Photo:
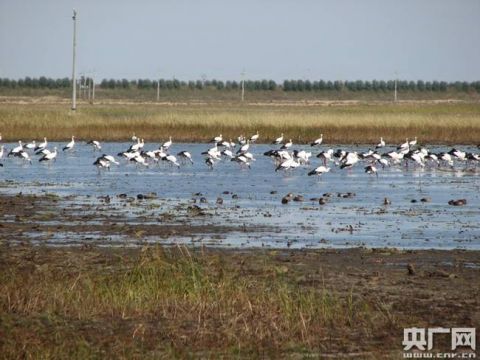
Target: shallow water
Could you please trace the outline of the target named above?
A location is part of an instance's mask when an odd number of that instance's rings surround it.
[[[77,143],[74,152],[60,153],[56,162],[51,164],[39,163],[38,156],[32,156],[33,165],[14,158],[2,159],[4,167],[0,169],[0,191],[4,193],[20,192],[31,193],[47,192],[62,195],[77,195],[76,201],[93,202],[97,196],[125,193],[132,197],[142,193],[155,192],[164,201],[158,211],[174,208],[177,203],[189,201],[195,193],[201,192],[208,200],[204,207],[215,211],[215,223],[263,226],[255,233],[237,232],[213,238],[206,235],[202,242],[218,246],[325,247],[369,246],[374,247],[392,246],[401,248],[480,249],[480,167],[472,171],[459,163],[454,169],[418,168],[399,166],[379,170],[378,178],[364,173],[361,163],[349,171],[339,169],[331,163],[332,171],[320,177],[307,177],[307,172],[321,163],[313,156],[310,165],[287,172],[275,172],[272,160],[262,154],[273,147],[266,145],[252,145],[251,151],[257,159],[250,169],[240,168],[238,164],[225,160],[210,170],[204,163],[200,153],[209,148],[210,144],[174,144],[170,151],[173,155],[183,150],[191,151],[195,164],[186,164],[178,168],[163,164],[153,164],[147,168],[140,167],[119,158],[120,166],[113,165],[110,171],[99,171],[91,164],[102,153],[115,155],[129,146],[125,143],[104,143],[101,153],[94,153],[89,145]],[[304,195],[305,201],[281,205],[280,199],[289,192]],[[308,199],[321,197],[325,193],[333,194],[328,203],[322,206]],[[450,199],[467,198],[467,206],[454,207],[447,204]],[[188,242],[192,239],[146,239],[147,242]],[[365,152],[366,147],[339,146],[332,147]],[[356,196],[349,198],[337,197],[336,193],[354,192]],[[224,199],[222,207],[214,204],[218,196]],[[383,206],[384,197],[391,199],[392,205]],[[425,197],[431,198],[431,202],[423,203],[418,200]],[[449,150],[441,147],[429,147],[434,151]],[[459,147],[463,150],[476,152],[475,148]],[[154,149],[154,145],[146,144],[145,148]],[[312,150],[309,146],[295,148]],[[232,199],[232,194],[238,195],[238,199]],[[51,147],[64,145],[51,143]],[[315,149],[314,155],[322,149]],[[61,243],[60,237],[54,242]],[[6,144],[7,149],[14,144]],[[411,203],[412,198],[419,202]]]

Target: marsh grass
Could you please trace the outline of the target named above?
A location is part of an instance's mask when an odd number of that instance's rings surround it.
[[[261,136],[260,141],[268,143],[283,133],[297,143],[307,143],[324,133],[325,143],[377,143],[381,135],[390,143],[397,143],[417,135],[420,143],[465,144],[477,144],[480,138],[480,105],[476,103],[386,103],[366,103],[323,106],[318,105],[252,104],[225,103],[196,105],[192,104],[128,104],[83,105],[73,115],[67,105],[37,104],[15,104],[1,103],[0,108],[0,128],[5,141],[41,139],[45,136],[50,140],[67,140],[72,135],[84,140],[96,139],[102,141],[128,141],[134,133],[150,141],[165,141],[170,135],[177,142],[200,141],[204,142],[221,133],[227,138],[235,139],[241,134],[249,136],[259,131]]]
[[[93,251],[71,253],[67,250],[48,250],[47,257],[32,249],[22,251],[0,274],[0,327],[2,352],[6,357],[38,358],[79,358],[95,356],[119,357],[148,356],[184,356],[188,354],[248,354],[257,356],[267,353],[274,354],[303,351],[349,351],[349,343],[378,329],[395,328],[397,324],[380,310],[376,302],[371,303],[351,292],[347,295],[328,290],[322,284],[300,285],[297,275],[288,268],[274,263],[268,255],[256,255],[252,264],[230,263],[219,255],[192,254],[187,248],[181,247],[175,249],[145,248],[139,254],[128,256],[120,253],[109,256]]]

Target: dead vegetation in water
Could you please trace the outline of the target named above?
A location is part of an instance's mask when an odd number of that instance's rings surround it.
[[[240,133],[249,136],[259,130],[262,142],[270,142],[283,132],[286,138],[298,143],[307,143],[324,133],[324,143],[368,143],[377,144],[381,135],[389,143],[398,143],[416,135],[421,143],[464,144],[476,144],[480,136],[480,107],[478,103],[420,102],[408,102],[399,104],[354,102],[325,105],[315,104],[306,106],[279,104],[239,104],[231,103],[201,104],[127,104],[117,103],[81,106],[73,116],[66,104],[52,104],[30,103],[21,105],[5,103],[0,104],[0,124],[4,141],[29,140],[47,136],[49,140],[67,140],[74,133],[78,139],[89,140],[94,138],[103,141],[129,141],[133,132],[149,141],[162,141],[172,136],[175,142],[200,141],[204,142],[221,133],[227,138],[235,139]]]

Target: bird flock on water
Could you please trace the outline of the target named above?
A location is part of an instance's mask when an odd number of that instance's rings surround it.
[[[480,153],[466,152],[453,148],[447,152],[433,152],[417,143],[417,136],[412,141],[407,138],[405,142],[396,146],[388,146],[382,137],[378,143],[365,152],[352,151],[341,149],[324,148],[316,156],[322,164],[312,169],[311,165],[312,151],[294,149],[293,141],[282,134],[271,143],[277,148],[266,151],[264,155],[270,157],[273,161],[275,171],[289,171],[301,167],[309,167],[308,176],[319,176],[330,172],[332,166],[348,170],[362,163],[365,173],[378,176],[378,170],[393,166],[411,166],[423,168],[427,166],[438,167],[442,166],[453,167],[455,162],[475,167],[480,163]],[[119,152],[116,156],[103,154],[92,163],[99,169],[110,169],[111,165],[120,165],[119,157],[145,168],[161,161],[176,167],[194,162],[192,154],[184,150],[175,154],[170,153],[173,144],[172,137],[155,149],[144,149],[145,143],[143,138],[138,137],[134,134],[131,139],[132,143],[125,151]],[[258,131],[250,137],[239,136],[236,142],[224,139],[221,133],[211,139],[212,146],[201,153],[205,165],[212,170],[220,161],[229,161],[238,163],[240,167],[250,168],[255,159],[251,151],[253,145],[258,142],[260,135]],[[20,140],[17,146],[9,150],[5,149],[4,145],[0,144],[0,161],[4,158],[14,157],[19,158],[32,164],[32,156],[38,156],[38,161],[50,163],[55,162],[60,153],[55,145],[52,150],[48,148],[47,138],[43,138],[43,142],[38,143],[34,141],[25,144]],[[71,136],[71,141],[61,148],[62,153],[73,151],[76,145],[75,136]],[[101,152],[102,146],[98,140],[91,140],[86,143],[96,152]],[[320,137],[309,143],[312,149],[321,148],[323,143],[323,133]],[[0,143],[2,138],[0,133]]]

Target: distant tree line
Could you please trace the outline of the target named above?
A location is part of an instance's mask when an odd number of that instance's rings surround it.
[[[109,89],[121,88],[126,89],[133,88],[144,89],[159,88],[163,90],[180,89],[193,89],[203,90],[201,89],[235,90],[241,88],[241,82],[237,81],[206,80],[186,81],[182,81],[175,79],[164,79],[154,80],[146,79],[130,80],[124,79],[120,80],[110,79],[103,79],[100,84],[100,88]],[[246,80],[244,85],[246,90],[275,90],[279,87],[275,81],[271,80]]]
[[[320,80],[316,81],[304,80],[285,80],[279,84],[272,80],[245,80],[244,84],[246,91],[273,91],[278,90],[298,92],[325,91],[393,91],[395,87],[395,80],[386,81],[380,80],[365,81],[361,80],[351,81],[330,81]],[[204,80],[186,81],[181,81],[177,79],[162,79],[158,80],[144,79],[131,80],[125,79],[103,79],[98,86],[103,89],[154,89],[158,87],[162,90],[188,89],[193,90],[211,89],[224,90],[237,90],[241,88],[241,81]],[[421,81],[423,80],[413,81],[397,80],[397,91],[423,91],[444,92],[450,90],[466,92],[473,91],[480,92],[480,81],[470,82]],[[24,88],[59,89],[72,87],[70,78],[54,79],[43,77],[37,78],[26,77],[22,79],[0,78],[0,88]],[[82,84],[90,81],[82,76],[78,81]]]

